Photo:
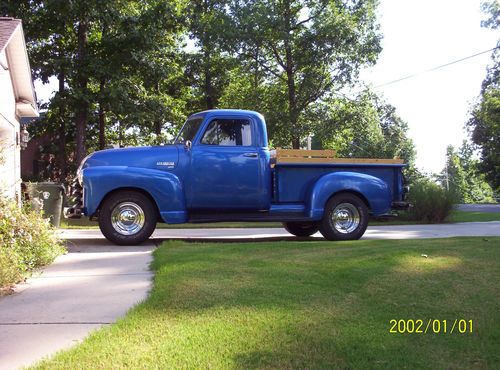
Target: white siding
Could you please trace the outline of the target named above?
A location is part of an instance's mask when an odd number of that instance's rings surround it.
[[[8,65],[3,51],[0,55],[0,145],[2,148],[3,163],[0,164],[0,186],[2,191],[7,195],[11,197],[19,197],[20,191],[20,148],[17,136],[19,135],[20,127],[19,123],[16,117],[15,110],[16,105],[11,77],[9,71],[3,67]]]

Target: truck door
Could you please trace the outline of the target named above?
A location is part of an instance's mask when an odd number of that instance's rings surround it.
[[[259,151],[256,145],[254,121],[249,118],[240,118],[213,118],[206,126],[205,130],[192,147],[191,153],[190,179],[187,191],[187,197],[188,207],[192,209],[236,209],[257,210],[267,206],[263,203],[268,199],[262,196],[260,176]]]

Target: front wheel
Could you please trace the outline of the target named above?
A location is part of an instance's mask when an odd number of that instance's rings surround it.
[[[291,234],[301,237],[305,237],[310,236],[314,234],[318,231],[319,227],[318,222],[284,222],[283,225],[286,230]]]
[[[102,205],[99,215],[99,226],[104,236],[113,243],[120,245],[134,245],[142,243],[150,237],[156,227],[157,219],[156,207],[148,197],[138,192],[132,191],[120,191],[107,198]]]
[[[368,224],[368,209],[363,200],[354,194],[346,193],[342,193],[336,195],[329,200],[325,208],[324,215],[319,228],[322,235],[328,240],[358,240],[364,233]]]

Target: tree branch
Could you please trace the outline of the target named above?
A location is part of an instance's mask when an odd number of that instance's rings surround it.
[[[318,17],[325,9],[327,5],[328,4],[324,4],[321,8],[317,13],[311,16],[304,20],[297,23],[292,27],[291,26],[291,30],[295,30],[299,28],[302,25]]]
[[[245,53],[245,56],[251,58],[261,66],[265,70],[281,80],[285,82],[286,82],[286,79],[281,75],[268,66],[253,55],[249,53]]]
[[[267,43],[271,49],[279,65],[286,71],[288,66],[284,63],[282,58],[280,56],[275,46],[270,42]]]
[[[305,109],[308,105],[314,102],[318,99],[323,95],[324,95],[327,90],[334,84],[334,80],[332,78],[332,80],[321,88],[317,89],[317,93],[315,94],[310,95],[309,98],[305,99],[303,103],[299,104],[299,108],[301,111]]]

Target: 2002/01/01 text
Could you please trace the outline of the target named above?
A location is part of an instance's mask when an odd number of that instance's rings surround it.
[[[462,334],[471,334],[473,331],[473,320],[460,319],[450,320],[442,319],[444,320],[432,319],[425,320],[419,319],[414,320],[412,319],[391,319],[389,332],[395,334],[425,334],[429,333],[438,334],[451,334],[455,333]]]

